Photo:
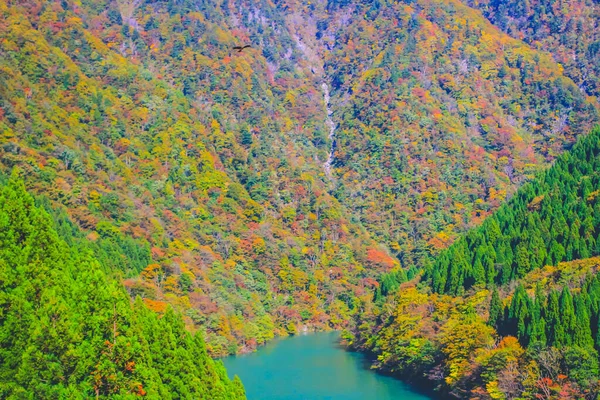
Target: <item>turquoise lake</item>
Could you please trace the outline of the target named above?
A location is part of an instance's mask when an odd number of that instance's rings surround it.
[[[368,368],[364,355],[346,351],[338,345],[339,333],[314,333],[276,340],[261,348],[257,352],[245,355],[228,357],[223,360],[231,377],[238,375],[244,383],[249,400],[317,400],[321,399],[336,400],[423,400],[431,398],[414,391],[408,386],[399,380],[376,373]]]

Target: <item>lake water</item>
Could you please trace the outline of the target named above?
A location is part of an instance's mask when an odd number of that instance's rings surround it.
[[[231,379],[236,374],[242,379],[249,400],[318,400],[322,399],[337,400],[426,400],[430,397],[412,391],[407,385],[396,379],[376,373],[368,368],[364,355],[346,351],[338,345],[339,333],[334,332],[301,335],[273,341],[254,353],[244,355],[228,357],[223,360]]]

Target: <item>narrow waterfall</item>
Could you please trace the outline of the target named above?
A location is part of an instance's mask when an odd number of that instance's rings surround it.
[[[329,89],[328,85],[324,82],[321,86],[323,92],[324,100],[326,107],[327,116],[326,120],[326,124],[329,129],[329,134],[328,136],[331,142],[330,151],[328,157],[326,161],[323,165],[325,173],[327,178],[331,180],[331,171],[332,165],[334,158],[334,153],[336,146],[335,134],[336,126],[334,122],[331,117],[332,113],[330,106],[330,98]]]

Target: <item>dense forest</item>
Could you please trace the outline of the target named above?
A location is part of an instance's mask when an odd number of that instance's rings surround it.
[[[319,2],[304,5],[293,1],[264,2],[158,1],[125,0],[83,1],[1,0],[0,5],[0,162],[6,172],[19,165],[28,188],[63,209],[95,246],[103,246],[106,260],[118,266],[130,296],[140,296],[148,307],[162,313],[169,305],[184,315],[187,327],[206,331],[208,351],[213,355],[250,351],[271,338],[305,329],[343,328],[356,310],[357,299],[374,290],[381,273],[415,273],[464,231],[478,224],[529,178],[568,147],[598,119],[597,100],[582,93],[551,56],[499,31],[477,11],[458,2]],[[322,84],[328,85],[336,138],[330,138]],[[332,174],[327,177],[322,166],[332,148]],[[232,45],[252,43],[243,53],[231,52]],[[118,252],[137,254],[123,261]]]
[[[501,398],[559,398],[566,399],[595,398],[600,392],[599,370],[600,330],[600,252],[596,246],[599,211],[595,197],[600,191],[599,169],[600,128],[596,128],[556,161],[550,169],[522,187],[510,201],[501,207],[480,226],[470,231],[441,253],[431,268],[409,282],[405,275],[381,281],[381,287],[391,287],[392,291],[375,291],[372,297],[365,297],[352,328],[346,332],[345,339],[351,347],[371,352],[376,358],[375,367],[402,375],[418,383],[434,382],[440,392],[460,397]]]
[[[296,158],[288,152],[305,139],[290,133],[303,128],[307,135],[323,126],[324,112],[319,108],[296,115],[285,108],[284,93],[269,85],[267,60],[243,54],[232,58],[228,49],[235,39],[221,30],[218,17],[212,22],[177,5],[156,4],[156,12],[138,12],[151,20],[125,24],[116,3],[105,9],[97,1],[77,5],[69,2],[0,2],[0,42],[2,47],[0,131],[2,135],[1,160],[7,170],[18,164],[23,170],[28,187],[62,206],[91,242],[112,242],[106,258],[119,260],[118,251],[137,251],[134,262],[120,264],[126,288],[133,297],[140,296],[150,308],[161,313],[170,305],[185,315],[186,325],[206,330],[209,353],[219,355],[251,350],[278,334],[294,333],[301,325],[323,328],[339,326],[346,320],[356,292],[360,293],[377,272],[400,265],[375,244],[361,228],[349,224],[342,208],[319,179],[320,164],[309,166],[303,161],[312,145]],[[151,57],[146,66],[113,41],[140,47],[140,53]],[[167,75],[187,72],[183,67],[197,67],[188,73],[198,79],[193,89],[186,89],[187,77]],[[189,40],[191,34],[206,38],[205,44]],[[171,46],[185,44],[190,43],[180,55]],[[152,52],[154,35],[161,48]],[[318,121],[305,121],[304,113]],[[161,31],[178,33],[161,36]],[[283,129],[287,134],[274,138]]]
[[[326,58],[326,67],[334,85],[338,109],[339,131],[334,165],[339,174],[340,184],[336,190],[336,197],[350,208],[364,226],[383,240],[404,266],[418,265],[454,240],[460,232],[481,222],[491,211],[514,193],[514,189],[535,174],[539,165],[552,160],[580,134],[589,131],[597,119],[597,101],[585,96],[564,73],[564,68],[545,52],[538,51],[500,32],[476,11],[456,1],[419,1],[415,2],[359,2],[353,7],[340,7],[338,11],[343,16],[352,12],[348,23],[333,31],[337,40]]]
[[[483,0],[485,1],[467,1],[467,4],[480,9],[487,18],[498,27],[512,36],[525,41],[535,47],[552,53],[554,59],[565,67],[566,74],[586,93],[597,97],[600,93],[600,10],[594,0],[582,0],[565,2],[548,0],[503,2]]]
[[[509,202],[502,206],[478,228],[471,231],[447,249],[442,252],[426,275],[431,278],[434,291],[456,294],[474,285],[503,284],[522,277],[531,270],[565,261],[588,258],[600,254],[596,240],[600,232],[600,205],[597,200],[600,190],[600,161],[597,156],[600,152],[597,132],[593,132],[571,151],[562,156],[546,173],[531,183],[526,184]]]
[[[160,318],[138,298],[132,303],[120,282],[111,277],[95,257],[96,249],[73,236],[58,234],[54,226],[58,223],[26,191],[16,171],[9,180],[0,184],[0,278],[1,291],[0,340],[0,398],[132,398],[143,396],[154,399],[245,399],[244,388],[239,380],[230,381],[221,363],[210,360],[201,333],[189,334],[181,318],[170,307]]]
[[[402,0],[0,0],[0,172],[2,188],[0,246],[2,297],[2,397],[20,397],[43,392],[45,397],[146,396],[157,398],[224,398],[245,396],[240,380],[229,381],[222,365],[210,358],[253,351],[273,338],[310,330],[344,330],[348,346],[374,354],[376,367],[420,384],[434,382],[439,394],[483,398],[591,398],[598,393],[599,307],[598,258],[600,254],[600,132],[594,128],[600,121],[600,8],[595,0]]]

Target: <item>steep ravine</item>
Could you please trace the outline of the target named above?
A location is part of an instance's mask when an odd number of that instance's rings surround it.
[[[323,82],[321,86],[323,93],[327,116],[326,120],[326,124],[329,129],[328,137],[331,142],[330,149],[327,160],[323,165],[325,173],[327,177],[330,181],[332,177],[331,173],[332,163],[334,159],[334,154],[336,146],[335,133],[336,127],[335,123],[331,117],[333,113],[330,106],[330,97],[329,88],[327,83]]]

